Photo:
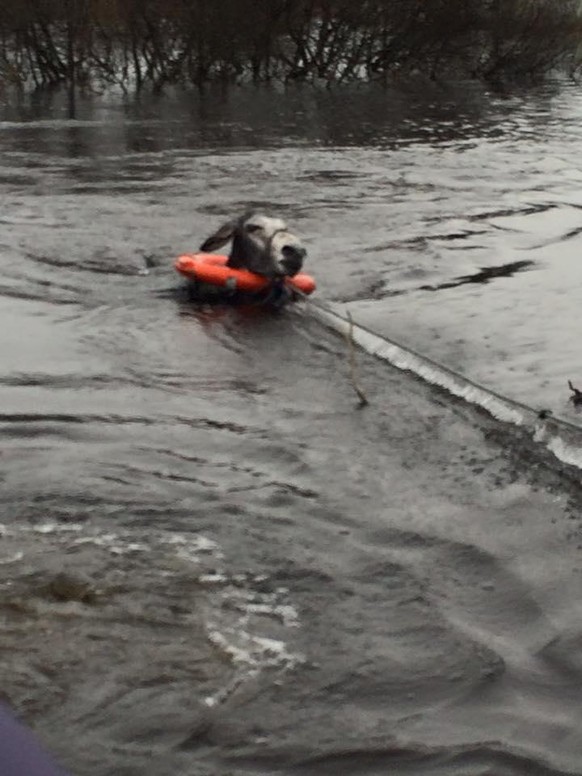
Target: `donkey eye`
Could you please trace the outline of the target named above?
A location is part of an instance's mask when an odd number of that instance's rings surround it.
[[[254,224],[248,224],[245,226],[245,230],[249,233],[254,233],[262,230],[262,227],[258,225]]]

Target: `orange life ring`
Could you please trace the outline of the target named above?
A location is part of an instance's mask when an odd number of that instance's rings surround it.
[[[175,264],[176,270],[189,279],[196,280],[212,285],[254,293],[266,290],[271,283],[270,279],[243,269],[234,269],[227,266],[227,256],[206,253],[180,255]],[[311,294],[316,288],[315,280],[309,275],[299,272],[296,276],[284,278],[287,285],[300,291],[304,294]]]

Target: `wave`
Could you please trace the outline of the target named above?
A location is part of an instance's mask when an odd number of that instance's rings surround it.
[[[400,744],[395,741],[393,745],[365,748],[345,748],[324,752],[296,760],[286,773],[303,774],[332,774],[347,769],[352,773],[373,775],[383,773],[401,774],[415,772],[429,772],[434,775],[458,773],[467,774],[495,773],[506,776],[573,776],[579,772],[556,767],[534,754],[506,749],[494,742],[489,742],[447,747],[431,747]]]
[[[318,320],[329,328],[347,337],[351,337],[355,343],[368,353],[403,371],[411,372],[428,383],[443,389],[452,395],[481,408],[497,420],[519,427],[528,433],[535,443],[543,445],[560,463],[582,469],[582,428],[565,420],[553,416],[547,411],[541,411],[506,397],[478,384],[449,368],[427,357],[351,321],[332,305],[309,299],[310,309]]]
[[[248,433],[260,433],[262,429],[249,427],[229,421],[201,417],[197,418],[182,416],[161,416],[157,417],[133,415],[105,414],[86,414],[44,413],[38,412],[22,413],[0,412],[0,426],[2,433],[8,435],[12,426],[15,437],[20,433],[25,433],[23,427],[27,425],[40,427],[38,432],[48,426],[94,424],[107,424],[116,426],[125,425],[138,425],[149,426],[166,424],[177,425],[182,425],[193,428],[207,428],[239,435],[244,435]]]

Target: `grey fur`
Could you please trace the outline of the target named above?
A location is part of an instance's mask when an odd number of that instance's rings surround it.
[[[301,270],[306,251],[298,237],[289,230],[285,222],[281,219],[255,213],[247,213],[239,218],[226,222],[204,241],[199,250],[205,252],[213,252],[232,240],[228,262],[228,266],[239,269],[243,268],[267,277],[293,276]]]

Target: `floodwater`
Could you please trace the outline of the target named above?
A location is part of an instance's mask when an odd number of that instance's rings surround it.
[[[563,466],[527,434],[363,353],[357,354],[358,377],[371,403],[360,410],[351,384],[347,343],[322,326],[307,304],[275,314],[260,309],[194,305],[183,296],[171,263],[177,254],[194,249],[220,221],[251,205],[280,214],[306,239],[320,299],[352,314],[354,320],[505,396],[582,426],[567,380],[582,388],[580,348],[582,205],[582,93],[568,84],[502,97],[464,86],[455,88],[309,90],[175,94],[135,101],[95,96],[80,102],[75,120],[57,95],[4,103],[0,111],[2,226],[0,258],[0,606],[2,694],[74,776],[236,776],[256,774],[457,774],[461,776],[582,774],[582,537],[579,471]]]

